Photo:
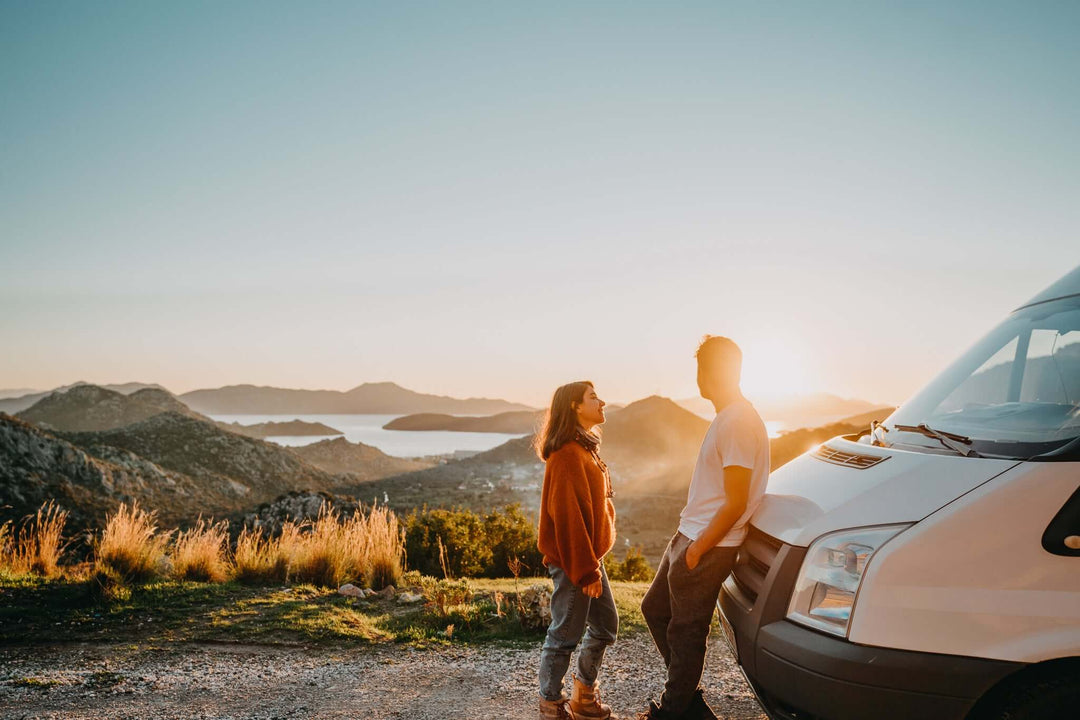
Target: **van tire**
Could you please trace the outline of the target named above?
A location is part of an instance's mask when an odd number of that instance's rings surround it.
[[[1013,688],[1002,701],[984,709],[973,716],[979,720],[1057,720],[1074,716],[1080,706],[1080,678],[1064,676],[1043,677]]]

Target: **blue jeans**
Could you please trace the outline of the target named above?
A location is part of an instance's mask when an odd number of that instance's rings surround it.
[[[550,566],[548,571],[554,582],[554,590],[551,601],[552,618],[541,653],[539,679],[541,697],[552,702],[563,697],[563,680],[570,663],[572,653],[584,636],[578,656],[577,677],[588,686],[595,683],[606,648],[616,641],[618,626],[618,615],[606,572],[601,565],[602,592],[599,598],[588,598],[581,589],[573,584],[561,568]]]

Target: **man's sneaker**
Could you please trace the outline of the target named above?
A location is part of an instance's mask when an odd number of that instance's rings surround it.
[[[686,711],[682,716],[684,720],[718,720],[718,716],[713,711],[706,701],[704,697],[703,689],[699,687],[695,691],[694,695]]]
[[[568,699],[564,698],[556,701],[550,701],[541,697],[539,703],[539,716],[541,720],[575,720],[574,716],[568,706]]]
[[[681,720],[681,718],[673,715],[659,706],[654,702],[650,700],[648,709],[639,713],[634,720]]]

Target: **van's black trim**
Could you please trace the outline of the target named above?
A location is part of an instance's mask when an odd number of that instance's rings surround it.
[[[1064,542],[1067,536],[1080,535],[1080,486],[1078,488],[1065,503],[1047,527],[1042,537],[1042,547],[1052,554],[1070,557],[1080,557],[1080,549],[1069,548]]]
[[[717,605],[733,631],[740,665],[766,712],[775,720],[862,720],[871,717],[882,720],[950,720],[964,718],[978,698],[1001,679],[1022,668],[1024,664],[974,658],[863,646],[785,620],[790,595],[807,549],[782,543],[754,601],[750,604],[731,578],[725,583]]]

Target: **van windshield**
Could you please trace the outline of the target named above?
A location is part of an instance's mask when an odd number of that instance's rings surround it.
[[[941,442],[928,433],[912,431],[920,425],[963,437],[978,455],[1019,459],[1029,459],[1061,449],[1080,437],[1080,297],[1071,296],[1018,310],[963,355],[929,385],[884,421],[885,441],[891,445],[904,445],[948,452]]]

